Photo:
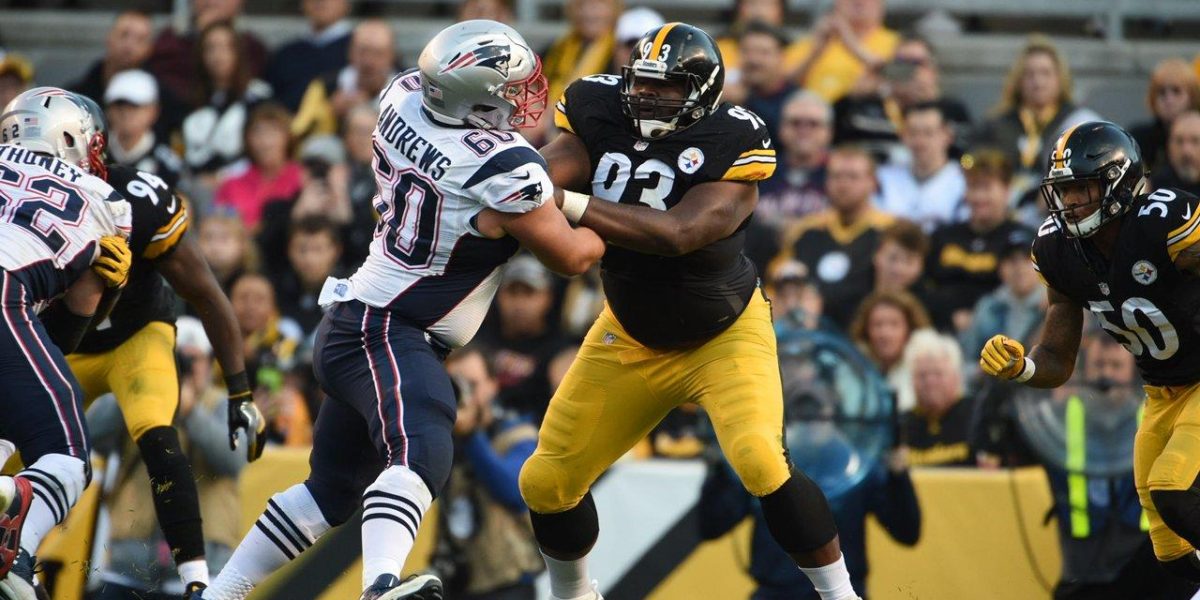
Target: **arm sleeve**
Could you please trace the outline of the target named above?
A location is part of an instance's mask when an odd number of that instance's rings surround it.
[[[544,159],[532,148],[526,145],[514,145],[497,152],[487,159],[465,183],[462,188],[482,205],[501,212],[521,214],[533,210],[552,198],[553,190]]]
[[[723,125],[720,138],[710,145],[714,156],[705,158],[703,167],[705,175],[711,180],[756,182],[770,178],[776,170],[776,152],[764,121],[753,112],[740,106],[722,105],[715,114],[709,117],[719,119]]]

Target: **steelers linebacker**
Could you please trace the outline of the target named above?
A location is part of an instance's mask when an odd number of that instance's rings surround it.
[[[155,175],[122,166],[100,164],[93,168],[132,206],[132,232],[129,243],[133,258],[127,285],[109,316],[86,334],[67,361],[80,383],[87,403],[105,393],[114,393],[132,439],[137,443],[151,480],[157,518],[184,584],[192,590],[207,584],[208,576],[196,483],[172,422],[179,404],[179,381],[175,356],[175,304],[173,290],[196,309],[224,373],[229,395],[229,424],[231,449],[237,445],[237,429],[246,429],[248,458],[254,461],[261,453],[265,422],[254,405],[244,363],[240,333],[232,308],[194,241],[185,235],[191,220],[186,200]],[[96,144],[104,146],[103,114],[92,99],[76,94],[101,127]]]
[[[1075,365],[1085,310],[1091,311],[1102,327],[1134,355],[1148,392],[1143,417],[1135,438],[1134,476],[1141,503],[1149,519],[1151,537],[1156,557],[1170,572],[1200,582],[1200,480],[1200,332],[1196,324],[1200,300],[1200,198],[1175,188],[1148,190],[1144,164],[1137,144],[1128,132],[1109,122],[1087,122],[1065,132],[1055,143],[1041,191],[1051,213],[1033,242],[1032,259],[1048,288],[1049,306],[1041,338],[1027,355],[1020,343],[1003,335],[993,336],[982,349],[980,365],[987,374],[1041,388],[1054,388],[1067,382]]]
[[[706,32],[687,24],[669,23],[647,33],[638,41],[622,77],[597,74],[572,83],[556,105],[556,125],[564,132],[543,149],[554,185],[570,190],[560,201],[567,219],[592,229],[608,242],[601,275],[607,302],[548,408],[536,451],[523,467],[519,481],[550,576],[552,598],[600,599],[583,562],[598,536],[598,518],[589,490],[596,478],[679,404],[695,401],[708,411],[723,450],[749,492],[759,497],[772,535],[806,573],[824,600],[856,599],[842,558],[833,517],[822,492],[809,478],[791,468],[782,443],[783,416],[781,382],[768,303],[758,285],[754,265],[742,254],[746,225],[757,201],[757,182],[773,174],[776,158],[764,122],[749,110],[719,101],[725,72],[719,50]]]

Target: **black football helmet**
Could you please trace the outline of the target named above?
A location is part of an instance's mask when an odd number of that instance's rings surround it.
[[[723,89],[724,67],[720,52],[714,40],[702,29],[683,23],[674,22],[665,24],[646,33],[636,42],[629,64],[623,67],[623,88],[621,96],[624,111],[639,136],[645,139],[659,139],[687,128],[714,111],[719,103]],[[652,93],[633,93],[637,80],[651,80],[679,84],[682,98],[668,98]]]
[[[1057,140],[1051,152],[1049,170],[1041,185],[1041,191],[1051,215],[1067,237],[1083,238],[1092,235],[1104,225],[1121,216],[1131,207],[1136,197],[1145,190],[1147,173],[1138,144],[1128,132],[1113,123],[1104,121],[1089,121],[1068,129]],[[1063,200],[1063,192],[1070,186],[1088,185],[1089,202],[1067,207]]]

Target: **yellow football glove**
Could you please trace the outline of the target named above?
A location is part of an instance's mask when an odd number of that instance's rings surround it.
[[[131,266],[132,255],[127,242],[125,238],[120,236],[105,236],[99,239],[100,255],[92,264],[93,271],[99,275],[108,288],[119,288],[125,286]]]
[[[1021,343],[1003,335],[995,335],[987,341],[982,349],[979,364],[984,372],[992,376],[1007,379],[1014,379],[1020,376],[1025,367],[1025,351]]]

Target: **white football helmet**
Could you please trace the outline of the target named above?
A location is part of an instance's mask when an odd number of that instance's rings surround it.
[[[12,100],[0,114],[0,142],[20,146],[29,150],[50,155],[102,177],[104,173],[103,162],[105,140],[101,127],[75,94],[57,87],[38,87],[23,92]]]
[[[548,88],[539,57],[516,31],[507,25],[487,20],[471,20],[455,24],[441,31],[424,48],[418,60],[425,108],[450,124],[462,124],[485,129],[515,129],[535,126],[546,107]]]

